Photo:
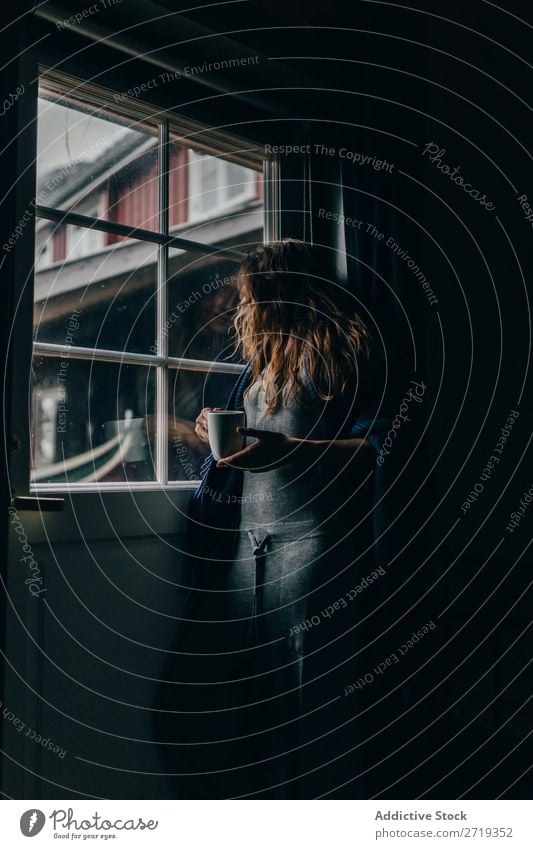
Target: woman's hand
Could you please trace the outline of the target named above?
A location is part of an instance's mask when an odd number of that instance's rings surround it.
[[[211,411],[220,411],[221,407],[207,407],[202,409],[195,421],[195,433],[203,442],[208,443],[209,439],[208,437],[207,414]]]
[[[366,439],[356,438],[337,440],[312,440],[289,437],[282,433],[248,428],[238,427],[237,431],[242,434],[256,437],[257,441],[232,455],[223,458],[216,463],[218,468],[234,467],[253,472],[270,471],[290,461],[300,468],[309,469],[317,463],[327,462],[331,468],[336,467],[343,469],[350,467],[353,474],[365,478],[372,472],[375,459],[375,450]],[[356,466],[351,466],[352,460]]]
[[[277,468],[290,460],[290,455],[299,441],[279,432],[274,432],[252,428],[238,427],[236,431],[244,436],[256,437],[256,441],[235,454],[223,458],[217,462],[217,468],[226,468],[231,466],[252,472],[264,472]]]

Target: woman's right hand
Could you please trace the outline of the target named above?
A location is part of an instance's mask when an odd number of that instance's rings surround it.
[[[208,437],[207,414],[211,411],[220,411],[221,407],[215,407],[213,408],[207,407],[202,409],[195,421],[195,433],[203,442],[208,443],[209,439]]]

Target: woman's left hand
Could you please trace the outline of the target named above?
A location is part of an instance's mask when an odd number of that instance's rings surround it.
[[[237,431],[244,436],[251,436],[257,440],[240,451],[229,456],[220,459],[216,464],[218,468],[226,468],[231,466],[252,472],[263,472],[272,470],[288,462],[290,453],[294,450],[298,441],[282,433],[243,427],[238,427]]]

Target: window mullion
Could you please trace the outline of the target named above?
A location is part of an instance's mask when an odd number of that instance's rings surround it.
[[[166,484],[168,476],[168,368],[160,365],[157,369],[156,392],[156,479],[162,484]],[[168,337],[165,331],[168,319],[168,244],[159,246],[156,321],[156,334],[158,354],[166,359],[168,355]],[[159,149],[159,230],[169,236],[169,129],[168,120],[164,120],[160,126]]]
[[[277,160],[273,158],[266,158],[264,163],[264,240],[268,243],[281,238],[280,197],[279,164]]]
[[[237,261],[242,260],[244,255],[236,250],[207,243],[201,243],[171,235],[122,224],[105,219],[100,219],[70,211],[39,205],[35,205],[36,218],[54,221],[62,225],[72,225],[104,232],[130,239],[176,248],[185,251],[208,255],[214,254],[221,258],[226,258]]]

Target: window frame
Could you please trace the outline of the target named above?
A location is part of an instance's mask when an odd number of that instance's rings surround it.
[[[240,375],[245,365],[169,356],[166,329],[168,315],[168,257],[171,246],[205,256],[212,254],[220,258],[239,261],[244,254],[236,250],[173,235],[169,223],[169,152],[171,142],[182,139],[185,146],[192,144],[206,154],[231,157],[232,161],[263,173],[263,239],[268,242],[277,237],[278,225],[277,187],[274,191],[276,164],[261,148],[218,128],[211,128],[169,112],[160,110],[145,101],[124,104],[113,101],[113,90],[85,83],[77,78],[40,66],[38,83],[58,94],[64,104],[91,106],[127,120],[150,122],[157,127],[159,231],[147,230],[37,204],[35,208],[36,222],[40,219],[92,229],[158,245],[157,272],[156,331],[157,354],[146,354],[73,346],[69,348],[69,358],[135,365],[154,366],[156,373],[155,415],[156,423],[156,445],[153,481],[94,482],[78,483],[72,482],[50,483],[33,480],[31,457],[29,457],[29,491],[32,495],[61,494],[81,492],[122,492],[134,490],[196,490],[199,480],[168,481],[168,379],[171,369]],[[62,344],[32,341],[32,355],[58,357]],[[216,208],[217,216],[226,213],[243,201],[243,196],[223,209]],[[30,418],[30,429],[34,421]]]

